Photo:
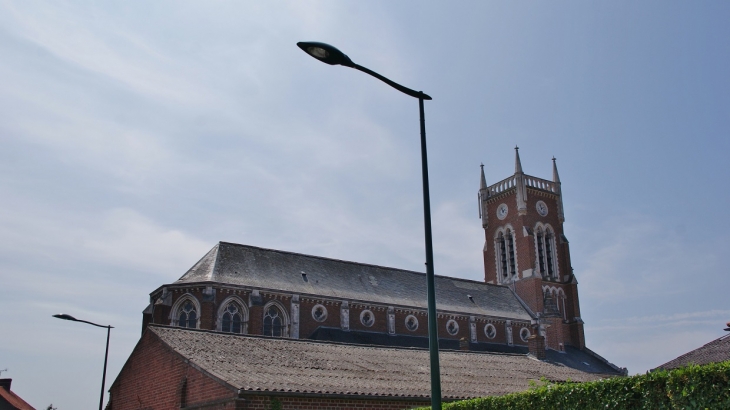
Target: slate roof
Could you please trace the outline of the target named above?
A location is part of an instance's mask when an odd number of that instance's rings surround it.
[[[148,330],[163,343],[201,370],[234,388],[249,392],[311,394],[378,397],[430,398],[429,353],[427,349],[380,347],[237,335],[208,331],[151,325]],[[447,400],[498,395],[527,390],[531,381],[543,377],[551,381],[587,381],[600,379],[600,375],[586,373],[567,367],[539,361],[526,355],[440,351],[442,397]]]
[[[174,284],[210,282],[284,291],[299,294],[318,295],[329,298],[427,309],[425,273],[378,266],[223,242],[219,242],[198,262]],[[529,321],[531,316],[508,287],[461,279],[437,276],[435,280],[437,305],[438,310],[477,315],[493,316],[508,319]]]
[[[653,370],[662,369],[667,370],[682,367],[691,364],[701,365],[716,362],[721,362],[730,360],[730,334],[728,334],[708,343],[701,347],[684,354],[658,367]]]

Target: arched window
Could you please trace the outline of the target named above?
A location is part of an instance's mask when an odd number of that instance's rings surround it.
[[[279,337],[286,336],[286,323],[287,325],[286,317],[282,309],[277,304],[271,303],[264,309],[263,332],[264,336],[272,336]]]
[[[514,237],[513,233],[511,229],[507,229],[506,233],[507,237],[509,257],[509,263],[510,277],[515,277],[516,275],[515,251],[514,244]]]
[[[539,272],[542,274],[545,272],[544,243],[544,232],[542,227],[538,227],[536,231],[536,235],[535,235],[537,243]]]
[[[545,226],[544,230],[541,225],[538,225],[535,230],[535,237],[537,252],[539,273],[550,278],[557,278],[558,276],[556,263],[555,242],[555,236],[550,226]]]
[[[247,333],[247,329],[248,315],[243,303],[236,297],[230,297],[223,302],[218,312],[218,320],[219,326],[218,330],[225,332],[237,333],[240,334]]]
[[[200,314],[199,306],[196,299],[191,295],[187,294],[179,298],[172,311],[171,325],[188,328],[198,328],[198,321]]]
[[[513,231],[508,227],[504,232],[500,230],[496,238],[496,245],[498,268],[500,275],[499,279],[501,283],[507,282],[510,278],[516,277],[516,263],[514,239]]]
[[[551,230],[547,229],[545,235],[545,252],[547,269],[549,277],[555,277],[556,273],[553,261],[554,236]]]
[[[558,308],[562,314],[564,320],[567,320],[566,303],[566,298],[565,294],[562,289],[559,289],[557,293],[558,301]]]

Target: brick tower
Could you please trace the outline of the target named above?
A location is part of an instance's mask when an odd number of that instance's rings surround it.
[[[522,169],[518,148],[515,146],[515,173],[507,178],[488,186],[482,164],[479,194],[480,216],[485,233],[485,244],[483,250],[486,283],[508,285],[532,311],[536,319],[537,337],[545,339],[545,347],[562,352],[567,345],[583,350],[585,346],[583,324],[580,315],[577,284],[571,265],[568,241],[563,230],[564,218],[561,185],[554,157],[552,181],[526,175]]]

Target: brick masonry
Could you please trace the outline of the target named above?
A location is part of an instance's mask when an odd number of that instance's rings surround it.
[[[252,289],[215,286],[209,288],[205,286],[173,285],[164,288],[169,294],[167,302],[154,304],[153,311],[143,317],[143,330],[149,324],[174,325],[171,311],[181,297],[191,296],[197,300],[201,307],[199,329],[219,330],[218,312],[231,297],[240,302],[247,314],[246,334],[261,335],[263,331],[264,306],[273,301],[278,302],[290,320],[288,333],[291,337],[291,324],[292,318],[291,305],[292,295],[260,291],[260,302],[251,303]],[[341,323],[341,301],[307,296],[299,299],[299,338],[308,338],[319,326],[338,328]],[[388,333],[388,313],[390,306],[353,301],[349,301],[349,330]],[[427,311],[410,309],[402,307],[393,307],[395,335],[402,335],[428,337]],[[463,338],[471,340],[470,315],[449,314],[439,312],[437,320],[440,338],[459,340]],[[506,320],[502,318],[475,317],[477,342],[507,343],[507,337],[505,328]],[[512,321],[513,336],[513,345],[528,345],[518,337],[521,328],[530,324]],[[323,305],[327,311],[327,318],[321,322],[314,319],[312,309],[317,305]],[[370,310],[374,316],[374,323],[369,327],[361,323],[360,316],[364,310]],[[414,332],[405,327],[406,317],[413,315],[418,319],[418,327]],[[495,326],[496,336],[489,340],[483,329],[488,322]],[[450,320],[455,320],[458,325],[458,332],[452,336],[447,330],[447,325]],[[541,291],[537,283],[535,292]]]
[[[559,194],[529,187],[525,187],[526,197],[526,212],[518,212],[517,188],[513,187],[483,199],[481,204],[485,241],[483,250],[485,282],[500,284],[495,239],[499,230],[508,227],[513,229],[517,279],[508,283],[534,313],[543,314],[545,310],[543,288],[561,289],[565,296],[565,306],[559,305],[561,320],[549,320],[545,341],[548,348],[555,350],[562,350],[561,346],[571,345],[581,349],[585,347],[583,328],[580,313],[577,285],[572,274],[569,245],[564,239],[563,223],[558,214],[561,198]],[[554,229],[557,278],[542,277],[535,274],[539,270],[536,241],[534,231],[538,223],[550,226]],[[539,215],[536,208],[538,201],[546,202],[548,209],[548,214],[544,216]],[[497,215],[497,208],[504,203],[508,208],[507,216],[501,221]],[[535,326],[533,333],[538,330]]]
[[[140,340],[110,389],[110,398],[106,410],[198,409],[215,410],[219,409],[244,410],[271,410],[278,401],[282,409],[315,409],[348,410],[352,409],[393,410],[407,409],[428,405],[430,401],[405,399],[399,400],[350,397],[335,397],[315,396],[240,394],[236,389],[197,369],[162,343],[152,332],[146,332]]]
[[[212,379],[188,364],[147,331],[138,343],[110,389],[110,397],[107,410],[174,409],[183,407],[189,404],[236,398],[236,391]]]

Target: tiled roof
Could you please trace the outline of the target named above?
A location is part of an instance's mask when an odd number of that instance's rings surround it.
[[[157,336],[162,342],[198,368],[236,389],[253,392],[305,393],[356,396],[379,396],[413,398],[426,398],[430,396],[429,352],[425,349],[379,347],[235,335],[207,331],[155,326],[149,326],[148,331]],[[586,373],[570,368],[539,361],[526,355],[441,351],[439,355],[441,367],[442,397],[446,400],[497,395],[527,390],[531,382],[543,377],[551,381],[586,381],[599,379],[600,375]]]
[[[189,283],[212,282],[266,289],[272,289],[301,294],[317,295],[339,299],[427,309],[426,290],[426,277],[424,273],[332,259],[243,245],[220,242],[175,283],[180,284]],[[508,319],[528,321],[532,318],[508,287],[461,279],[437,276],[435,280],[437,305],[438,310],[477,315],[494,316]]]
[[[35,410],[35,408],[30,405],[17,395],[13,392],[2,387],[0,387],[0,407],[5,408],[1,406],[3,400],[7,402],[11,407],[8,409],[27,410]]]
[[[691,364],[701,365],[716,362],[721,362],[730,360],[730,334],[719,338],[699,348],[684,354],[656,368],[667,370],[682,367]]]

